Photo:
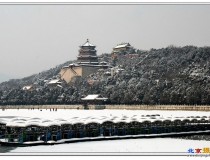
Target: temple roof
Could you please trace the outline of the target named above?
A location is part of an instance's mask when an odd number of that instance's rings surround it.
[[[114,46],[115,49],[120,48],[127,47],[131,45],[128,43],[121,43],[123,44],[118,44],[115,48]]]
[[[89,42],[89,39],[87,39],[86,43],[81,46],[96,46],[92,44]]]
[[[49,81],[48,84],[61,84],[60,80],[59,79],[56,79]]]
[[[81,100],[106,100],[109,98],[105,98],[98,94],[92,94],[94,95],[89,95],[84,98],[81,98]]]

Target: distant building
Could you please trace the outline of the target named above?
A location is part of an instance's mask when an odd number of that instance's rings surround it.
[[[114,46],[112,53],[112,57],[113,59],[119,56],[120,55],[131,54],[135,54],[135,49],[128,43],[120,43],[122,44],[118,44],[115,48]]]
[[[106,62],[103,62],[99,63],[95,48],[96,46],[90,43],[88,39],[87,39],[86,43],[85,43],[81,46],[80,47],[79,54],[77,58],[77,63],[71,64],[62,68],[60,72],[61,79],[67,81],[65,82],[69,83],[71,82],[73,77],[86,77],[91,74],[97,72],[100,68],[104,69],[108,68],[108,66]]]
[[[102,97],[100,94],[92,94],[94,95],[89,95],[83,98],[81,98],[81,100],[86,101],[103,101],[109,99],[107,98]]]
[[[28,85],[30,86],[25,86],[21,89],[26,91],[30,91],[34,90],[34,89],[33,85]]]
[[[53,87],[58,87],[62,88],[61,84],[63,83],[59,80],[61,79],[52,79],[54,80],[50,80],[47,84],[48,86]]]
[[[83,98],[80,99],[83,101],[84,105],[84,109],[89,109],[88,104],[94,104],[97,105],[93,108],[95,109],[105,109],[105,106],[101,104],[103,104],[106,100],[107,102],[108,98],[103,97],[99,94],[92,94],[94,95],[89,95]]]
[[[87,38],[87,42],[81,46],[80,47],[79,54],[77,58],[77,63],[80,64],[88,64],[97,65],[99,64],[98,60],[98,56],[97,56],[95,48],[96,46],[90,43],[88,39]]]
[[[111,76],[113,76],[117,74],[122,72],[123,71],[125,70],[121,68],[117,66],[118,67],[115,67],[111,68],[111,73],[110,71]]]
[[[66,81],[66,83],[70,83],[73,77],[86,77],[91,74],[97,72],[97,70],[101,68],[103,66],[101,65],[74,65],[70,64],[69,66],[66,66],[62,68],[60,72],[61,78],[61,79]]]

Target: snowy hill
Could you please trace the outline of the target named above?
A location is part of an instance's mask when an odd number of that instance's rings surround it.
[[[159,49],[151,49],[150,51],[136,52],[140,55],[135,57],[123,55],[123,54],[113,61],[110,54],[103,54],[102,59],[108,60],[111,65],[115,65],[115,68],[100,71],[87,77],[75,80],[72,84],[68,85],[64,83],[62,85],[63,88],[58,87],[50,88],[43,84],[43,80],[49,79],[55,77],[63,66],[68,64],[71,62],[67,62],[54,68],[26,78],[18,80],[12,80],[0,84],[0,104],[72,104],[79,103],[82,96],[89,94],[101,94],[110,100],[106,103],[119,104],[210,104],[210,47],[200,47],[190,46],[180,47],[168,46],[170,47]],[[38,88],[30,92],[21,90],[22,86],[33,84]],[[109,75],[104,73],[110,73],[114,70],[120,71]]]

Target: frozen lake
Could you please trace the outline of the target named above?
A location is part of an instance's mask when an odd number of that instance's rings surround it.
[[[44,154],[75,155],[93,155],[91,154],[108,155],[143,155],[153,154],[162,155],[160,154],[167,155],[165,154],[174,155],[188,155],[187,151],[191,148],[201,148],[210,147],[210,142],[206,141],[178,139],[168,138],[154,138],[150,139],[135,139],[123,140],[84,142],[73,143],[48,146],[19,147],[17,148],[9,148],[5,151],[2,145],[0,148],[0,152],[8,152],[6,154],[17,154],[24,155],[28,154],[31,155]],[[22,109],[16,110],[10,110],[0,111],[0,117],[11,116],[18,116],[29,117],[33,118],[36,117],[48,119],[52,120],[58,118],[68,119],[74,117],[79,117],[83,118],[91,116],[95,117],[108,116],[120,116],[124,115],[129,116],[138,115],[136,116],[146,115],[159,114],[164,117],[171,116],[175,117],[186,116],[210,116],[210,112],[192,111],[159,111],[151,110],[153,111],[145,110],[73,110],[63,109],[55,111],[45,110],[20,110]]]
[[[112,116],[118,116],[120,117],[124,115],[128,116],[128,117],[136,115],[137,116],[145,115],[160,114],[160,116],[167,117],[171,117],[169,116],[176,117],[180,117],[185,116],[183,117],[190,116],[205,116],[210,117],[210,112],[198,111],[176,111],[156,110],[83,110],[59,109],[56,111],[51,110],[47,109],[38,110],[38,109],[31,110],[25,109],[8,109],[4,111],[0,110],[0,117],[7,116],[19,116],[35,118],[43,118],[52,120],[55,119],[59,118],[68,119],[74,117],[78,117],[82,118],[89,117],[93,117]]]
[[[209,148],[209,141],[189,140],[180,139],[164,138],[155,138],[153,139],[141,139],[119,140],[109,141],[87,142],[81,142],[77,143],[63,144],[48,146],[40,145],[42,146],[25,147],[21,147],[15,148],[7,147],[4,149],[4,147],[0,147],[0,151],[3,149],[9,151],[0,154],[9,155],[90,155],[146,155],[191,155],[187,152],[190,148],[195,149],[199,148],[201,149],[205,148]]]
[[[209,141],[188,140],[179,139],[163,138],[156,138],[152,139],[141,139],[119,140],[108,141],[88,142],[83,142],[67,144],[63,144],[48,146],[19,147],[10,151],[10,154],[17,154],[15,153],[22,154],[47,154],[72,155],[91,155],[95,154],[104,155],[146,155],[160,155],[165,154],[170,155],[172,154],[177,155],[189,155],[188,150],[190,148],[199,148],[203,149],[205,147],[210,147]]]

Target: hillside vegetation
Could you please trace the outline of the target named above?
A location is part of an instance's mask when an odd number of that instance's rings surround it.
[[[106,103],[117,104],[178,104],[205,105],[210,104],[210,47],[200,47],[190,46],[180,47],[168,46],[170,47],[159,49],[151,49],[150,51],[138,52],[140,56],[133,58],[127,58],[123,55],[120,56],[114,61],[110,59],[111,54],[106,54],[102,55],[102,59],[109,60],[109,63],[118,66],[125,70],[110,76],[104,75],[105,72],[110,70],[99,71],[87,77],[82,78],[78,78],[70,84],[62,83],[62,87],[50,87],[46,85],[43,80],[49,79],[55,77],[63,66],[71,63],[70,61],[56,67],[47,71],[18,80],[12,80],[0,84],[0,104],[76,104],[81,103],[81,97],[91,94],[101,94],[109,99]],[[37,87],[32,91],[26,91],[22,90],[22,86],[33,84]]]

